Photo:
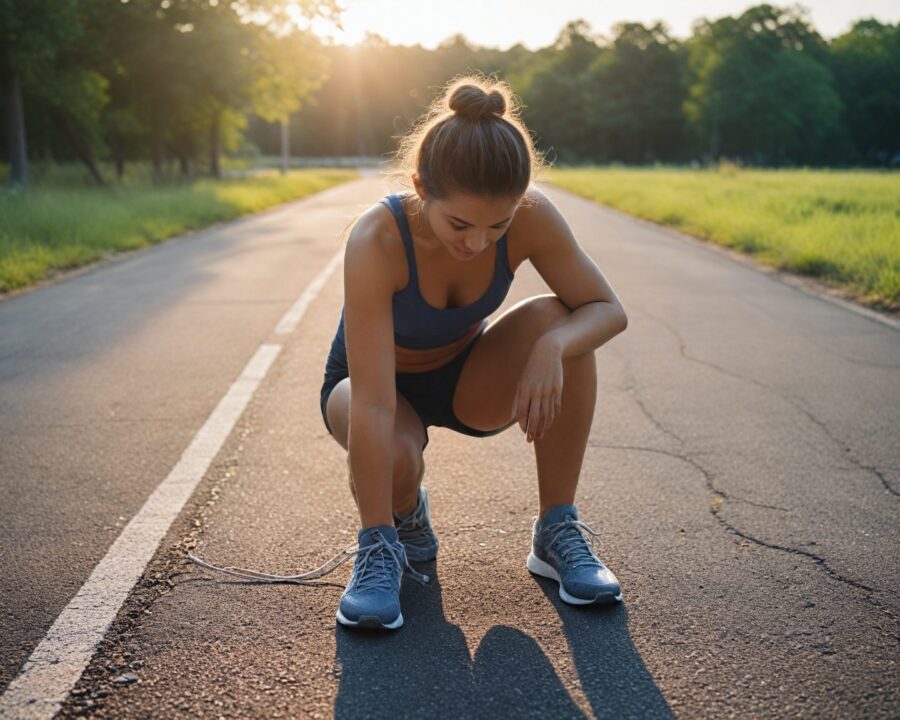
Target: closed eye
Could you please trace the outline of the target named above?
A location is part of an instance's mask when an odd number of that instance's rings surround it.
[[[465,225],[459,226],[453,223],[450,223],[452,228],[458,231],[461,231],[467,228],[469,226]],[[505,222],[497,225],[491,227],[495,229],[500,229],[506,224]]]

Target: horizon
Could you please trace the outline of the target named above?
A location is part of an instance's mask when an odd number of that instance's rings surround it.
[[[394,46],[420,46],[431,51],[453,36],[462,35],[473,45],[505,51],[519,43],[531,51],[550,46],[567,23],[576,20],[588,21],[594,35],[609,36],[614,25],[619,22],[638,22],[648,26],[660,21],[665,24],[671,37],[682,41],[690,36],[693,23],[702,18],[713,20],[727,15],[736,16],[758,3],[735,0],[694,0],[673,6],[654,0],[636,0],[629,4],[627,13],[620,8],[600,5],[592,0],[529,0],[529,12],[523,13],[510,3],[501,2],[487,5],[477,0],[458,0],[451,6],[440,4],[426,4],[404,0],[341,0],[343,32],[333,24],[319,18],[310,23],[296,16],[299,26],[312,32],[327,45],[354,47],[362,43],[368,33],[375,34]],[[806,10],[811,25],[825,38],[830,40],[850,30],[853,22],[872,17],[883,23],[900,23],[900,4],[892,0],[865,0],[851,4],[825,0],[798,3]],[[534,7],[541,5],[540,24],[528,20],[535,15]]]

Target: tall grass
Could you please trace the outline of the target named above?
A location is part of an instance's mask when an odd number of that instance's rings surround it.
[[[24,193],[4,190],[0,193],[0,293],[30,285],[58,270],[77,267],[95,261],[110,252],[139,248],[187,231],[305,196],[357,177],[354,169],[319,169],[294,170],[283,176],[277,172],[215,181],[208,179],[159,185],[139,180],[103,188],[84,186],[63,171],[33,184]]]
[[[762,263],[798,273],[814,276],[832,285],[849,289],[865,302],[888,309],[900,309],[900,173],[886,171],[750,170],[725,165],[709,170],[641,168],[554,168],[549,171],[546,179],[560,187],[599,202],[754,256]]]

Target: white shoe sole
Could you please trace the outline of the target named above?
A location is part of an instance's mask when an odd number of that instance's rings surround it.
[[[527,560],[527,567],[529,571],[539,576],[554,580],[559,584],[559,595],[562,600],[570,604],[577,605],[582,605],[621,601],[622,597],[621,591],[616,596],[611,596],[609,592],[600,593],[592,599],[584,599],[575,597],[566,592],[561,581],[558,573],[552,566],[538,558],[532,550]]]
[[[396,619],[390,623],[386,624],[382,622],[379,618],[372,616],[363,616],[357,621],[350,620],[344,616],[338,607],[336,615],[337,620],[343,625],[350,627],[396,629],[402,626],[404,621],[402,613],[399,613]]]

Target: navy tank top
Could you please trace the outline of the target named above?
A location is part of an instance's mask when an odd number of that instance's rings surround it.
[[[496,253],[493,278],[486,292],[474,302],[461,307],[437,308],[427,303],[420,290],[411,231],[400,201],[402,195],[394,193],[380,200],[389,207],[399,227],[405,249],[408,267],[408,283],[403,289],[392,296],[395,345],[405,349],[424,350],[447,345],[461,338],[500,306],[507,295],[514,276],[509,264],[507,248],[507,232],[496,242]],[[337,336],[344,345],[344,313],[342,308]]]

